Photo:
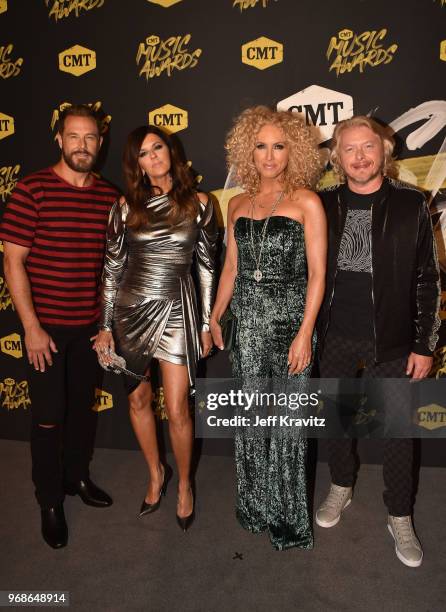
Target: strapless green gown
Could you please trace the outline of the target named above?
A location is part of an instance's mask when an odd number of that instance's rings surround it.
[[[249,379],[274,380],[274,384],[291,382],[293,389],[306,390],[311,364],[301,373],[289,381],[287,361],[290,344],[296,335],[303,318],[306,297],[307,271],[303,225],[287,217],[275,216],[269,220],[264,244],[261,266],[262,280],[258,282],[252,277],[256,267],[252,254],[249,218],[238,217],[234,229],[238,252],[238,271],[231,308],[238,321],[237,333],[233,356],[233,376],[249,387]],[[237,518],[244,528],[256,533],[267,530],[272,544],[278,550],[296,547],[307,549],[313,546],[312,529],[308,513],[306,467],[307,441],[303,435],[290,434],[289,428],[272,428],[268,437],[256,428],[238,427],[235,439],[235,453],[237,476]],[[253,221],[254,244],[258,255],[263,220]],[[313,355],[315,348],[315,336],[313,342]]]

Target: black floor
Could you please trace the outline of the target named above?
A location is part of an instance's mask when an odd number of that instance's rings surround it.
[[[422,468],[415,514],[416,527],[426,553],[423,565],[416,569],[406,568],[396,559],[392,539],[386,528],[386,512],[381,498],[382,480],[379,466],[362,465],[353,503],[346,511],[339,525],[326,531],[315,526],[315,547],[313,551],[291,550],[280,552],[273,550],[265,533],[254,536],[240,528],[234,516],[234,469],[231,457],[201,456],[197,474],[197,518],[189,532],[183,534],[175,523],[175,478],[158,512],[140,519],[136,517],[145,491],[146,472],[141,453],[134,451],[97,449],[92,471],[95,480],[114,496],[112,508],[98,509],[84,506],[79,498],[67,498],[65,508],[70,534],[68,548],[54,551],[41,540],[39,512],[33,496],[28,445],[24,443],[0,440],[1,488],[0,525],[0,590],[62,590],[70,592],[70,610],[101,611],[141,610],[148,611],[223,611],[254,610],[440,612],[446,610],[445,568],[446,564],[446,468]],[[319,464],[316,482],[315,506],[324,498],[329,482],[326,464]]]

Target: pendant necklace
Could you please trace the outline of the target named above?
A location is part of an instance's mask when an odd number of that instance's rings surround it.
[[[258,282],[262,280],[263,274],[260,268],[267,227],[270,219],[283,197],[285,191],[281,191],[273,205],[270,213],[265,220],[260,235],[261,236],[258,256],[257,257],[254,241],[253,223],[254,219],[254,210],[255,198],[253,197],[251,201],[250,232],[250,243],[251,251],[256,267],[253,274],[253,278]]]

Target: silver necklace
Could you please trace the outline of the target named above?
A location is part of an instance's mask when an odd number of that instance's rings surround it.
[[[255,248],[253,231],[254,209],[255,198],[252,198],[251,203],[250,232],[250,243],[251,251],[256,267],[253,274],[253,278],[258,282],[262,280],[263,274],[260,268],[266,232],[269,221],[283,197],[285,191],[281,191],[273,205],[270,214],[266,218],[263,225],[258,256],[257,256]]]

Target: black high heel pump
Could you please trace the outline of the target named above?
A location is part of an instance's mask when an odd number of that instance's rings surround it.
[[[171,478],[173,473],[172,468],[167,464],[164,469],[164,478],[162,486],[160,490],[159,498],[154,504],[147,503],[144,498],[140,510],[139,517],[142,517],[148,514],[155,512],[160,507],[161,501],[162,496],[166,496],[168,482]]]
[[[179,526],[185,533],[187,530],[192,524],[194,520],[195,516],[195,503],[194,494],[192,488],[191,489],[193,500],[193,507],[192,511],[189,515],[185,517],[180,517],[177,513],[176,515],[176,519]]]

